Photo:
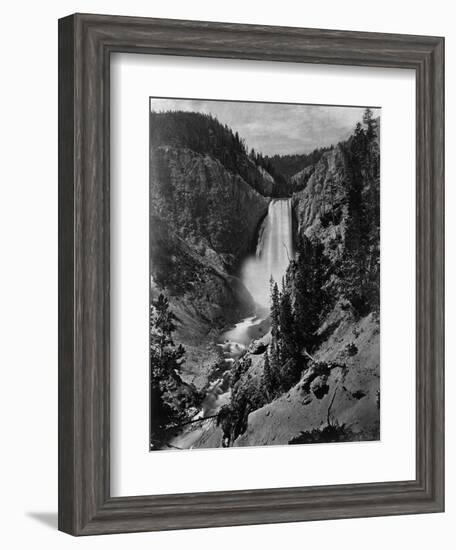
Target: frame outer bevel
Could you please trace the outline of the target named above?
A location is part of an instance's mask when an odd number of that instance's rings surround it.
[[[74,113],[75,80],[74,75],[74,40],[75,32],[74,28],[75,18],[69,17],[59,21],[58,54],[59,79],[58,84],[58,130],[59,134],[58,147],[58,247],[59,251],[58,264],[58,300],[59,320],[58,343],[58,431],[59,435],[58,456],[59,485],[58,492],[58,525],[60,530],[71,533],[76,532],[75,479],[74,454],[74,343],[74,296],[72,291],[74,287],[74,171],[75,162],[74,133],[75,128]]]
[[[444,195],[444,38],[218,23],[75,14],[59,20],[59,406],[59,530],[75,535],[144,531],[436,512],[444,510],[444,356],[444,226],[443,217]],[[109,198],[109,59],[112,52],[151,53],[158,54],[406,68],[416,70],[417,116],[416,167],[417,189],[417,308],[416,479],[395,482],[132,497],[109,497],[109,408],[109,249],[110,245]]]

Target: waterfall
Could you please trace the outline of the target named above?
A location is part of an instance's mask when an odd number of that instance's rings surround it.
[[[246,260],[242,270],[242,281],[251,294],[258,305],[268,307],[270,298],[269,283],[271,275],[279,285],[293,255],[292,244],[292,224],[291,199],[277,199],[270,202],[267,215],[261,228],[255,256]]]

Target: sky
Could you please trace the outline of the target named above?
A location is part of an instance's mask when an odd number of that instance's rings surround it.
[[[319,147],[332,145],[348,138],[358,122],[362,121],[364,107],[351,107],[287,104],[204,100],[156,98],[151,98],[151,111],[182,110],[212,114],[222,123],[227,125],[244,139],[248,147],[260,152],[264,155],[308,153]],[[372,109],[376,117],[380,115],[380,108]]]

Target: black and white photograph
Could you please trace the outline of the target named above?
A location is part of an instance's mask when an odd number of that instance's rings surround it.
[[[150,100],[150,450],[171,450],[364,441],[380,439],[380,108],[155,98]]]
[[[450,392],[456,384],[456,316],[455,253],[456,163],[450,162],[456,139],[453,127],[456,87],[456,35],[452,3],[436,0],[432,4],[387,0],[371,8],[354,0],[319,2],[250,2],[82,0],[40,3],[27,1],[3,4],[2,51],[2,188],[1,355],[2,373],[2,547],[9,549],[75,550],[75,543],[102,550],[163,548],[167,550],[274,550],[298,545],[307,550],[386,550],[404,540],[412,550],[447,549],[454,538],[456,473],[445,465],[456,461],[456,401]]]

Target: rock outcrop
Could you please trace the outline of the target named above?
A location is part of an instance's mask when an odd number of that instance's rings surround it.
[[[188,149],[178,149],[167,146],[162,146],[152,150],[151,159],[151,211],[167,223],[171,229],[175,232],[202,256],[206,256],[231,273],[235,271],[242,259],[256,247],[258,228],[268,209],[269,200],[253,188],[239,175],[229,171],[216,159],[209,155],[203,155]]]
[[[312,240],[316,240],[322,243],[328,256],[333,259],[341,255],[344,244],[345,223],[347,214],[347,159],[343,149],[340,145],[324,153],[317,164],[306,168],[294,177],[303,186],[302,190],[294,194],[292,202],[297,240],[306,236]]]

